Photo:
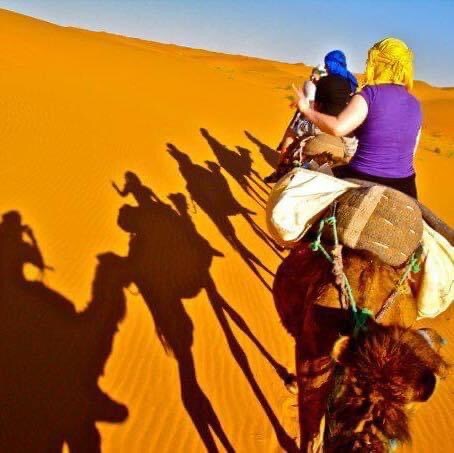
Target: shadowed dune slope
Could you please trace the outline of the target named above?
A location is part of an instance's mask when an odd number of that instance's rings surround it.
[[[15,209],[32,229],[45,262],[56,269],[45,273],[43,282],[11,281],[2,294],[17,295],[18,306],[1,301],[9,344],[23,340],[20,347],[2,351],[2,366],[11,363],[16,373],[27,370],[13,386],[20,398],[23,418],[10,418],[8,427],[17,422],[17,439],[35,427],[58,446],[78,440],[81,451],[123,452],[198,452],[207,451],[276,452],[293,446],[297,431],[295,400],[282,384],[293,367],[292,341],[280,324],[269,289],[280,258],[265,232],[263,206],[269,190],[261,181],[277,158],[273,150],[292,113],[288,108],[291,83],[300,81],[309,74],[309,67],[191,49],[54,25],[0,9],[0,39],[3,44],[0,59],[0,214]],[[424,103],[425,130],[417,158],[418,182],[422,200],[449,223],[454,221],[451,180],[454,168],[454,91],[438,89],[420,82],[414,90]],[[414,442],[405,451],[446,452],[454,441],[449,419],[453,406],[453,381],[442,382],[435,399],[413,415]],[[445,352],[452,363],[454,336],[448,326],[452,310],[431,324],[450,340]],[[31,280],[40,279],[35,265],[26,266],[26,275]],[[108,315],[109,302],[121,306],[121,314]],[[130,284],[124,307],[120,289]],[[111,289],[102,270],[117,280]],[[57,398],[67,398],[44,407],[40,402]],[[19,452],[22,440],[7,450]],[[22,338],[17,326],[29,333]],[[86,427],[82,421],[85,414],[90,418]],[[89,342],[87,336],[105,339]],[[36,411],[28,421],[25,414]]]

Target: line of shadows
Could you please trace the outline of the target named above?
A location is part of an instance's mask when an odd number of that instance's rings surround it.
[[[250,157],[251,151],[243,147],[237,146],[237,152],[230,150],[224,145],[212,136],[207,130],[202,128],[201,133],[211,148],[221,167],[227,171],[237,182],[247,194],[263,208],[266,206],[269,189],[267,185],[264,186],[260,183],[263,181],[257,171],[252,168],[253,159]],[[275,242],[256,222],[249,223],[255,232],[272,250],[278,257],[282,259],[280,252],[282,250]],[[260,189],[266,197],[266,199],[256,190]],[[252,183],[256,186],[255,188]]]
[[[213,162],[206,161],[207,168],[193,163],[188,155],[179,150],[173,144],[168,144],[168,152],[177,161],[180,172],[186,182],[186,188],[194,202],[209,216],[220,232],[267,289],[271,292],[271,287],[259,272],[259,268],[274,277],[274,275],[258,258],[254,253],[247,248],[239,238],[229,217],[232,216],[241,215],[258,235],[265,240],[262,230],[254,221],[251,216],[256,214],[239,204],[231,192],[228,183],[222,174],[219,165]]]
[[[237,151],[231,150],[221,143],[208,132],[209,131],[201,127],[200,132],[211,148],[218,161],[220,166],[228,172],[237,182],[246,194],[250,196],[255,201],[263,208],[266,206],[266,198],[263,197],[268,195],[268,189],[259,183],[263,180],[255,169],[252,168],[253,161],[251,157],[251,151],[246,148],[237,146]]]
[[[249,132],[245,130],[245,135],[250,141],[256,145],[263,158],[274,171],[277,167],[279,162],[279,153],[274,149],[265,144],[259,140]]]
[[[4,214],[0,226],[0,412],[0,451],[12,453],[21,452],[61,452],[65,441],[71,452],[99,453],[101,449],[101,439],[95,423],[100,421],[118,423],[126,419],[128,411],[125,406],[114,401],[98,387],[98,379],[103,373],[105,364],[111,352],[113,339],[126,310],[123,288],[129,283],[122,280],[119,265],[121,259],[112,254],[99,255],[93,283],[91,300],[85,310],[78,313],[71,302],[39,281],[28,281],[24,275],[24,265],[29,263],[42,272],[46,269],[41,251],[30,227],[23,225],[20,214],[15,210]]]
[[[138,206],[124,205],[119,210],[118,225],[130,234],[129,253],[125,259],[129,274],[145,300],[154,321],[156,332],[165,349],[175,357],[178,365],[182,401],[208,452],[218,452],[215,435],[225,451],[234,451],[209,400],[197,381],[196,371],[191,349],[193,341],[193,324],[184,307],[182,299],[194,298],[200,291],[205,290],[233,355],[268,417],[283,448],[287,451],[296,451],[296,444],[283,429],[255,379],[247,357],[232,331],[227,316],[250,338],[282,378],[288,379],[288,371],[274,360],[250,330],[244,320],[220,295],[210,274],[210,268],[213,258],[224,256],[210,246],[208,241],[199,234],[188,212],[186,198],[180,193],[169,195],[172,205],[160,199],[150,188],[145,187],[135,173],[127,172],[124,189],[114,186],[122,197],[132,194]]]

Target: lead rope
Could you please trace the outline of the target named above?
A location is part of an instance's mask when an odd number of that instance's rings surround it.
[[[410,273],[418,273],[420,270],[420,263],[423,250],[421,244],[416,251],[412,255],[408,261],[406,266],[396,286],[392,292],[388,297],[383,305],[374,318],[379,322],[391,307],[399,294],[404,283],[408,278]]]
[[[336,217],[336,209],[337,203],[334,202],[331,216],[325,218],[320,221],[316,239],[310,245],[311,250],[315,252],[320,251],[333,266],[332,270],[335,277],[335,281],[340,290],[340,304],[343,309],[351,309],[354,322],[354,337],[360,330],[364,330],[368,319],[374,316],[371,310],[364,308],[358,309],[351,286],[343,270],[342,247],[338,239]],[[385,314],[392,306],[400,292],[403,285],[408,278],[410,273],[416,273],[420,271],[420,263],[423,250],[421,245],[409,259],[403,273],[402,274],[394,289],[375,316],[375,321],[380,321]],[[332,226],[334,241],[334,247],[330,254],[324,247],[321,242],[321,237],[326,223]]]
[[[336,283],[340,289],[341,299],[341,306],[345,309],[350,309],[354,323],[353,335],[356,337],[360,330],[364,330],[369,317],[374,315],[368,308],[358,308],[353,293],[351,286],[347,277],[343,270],[342,251],[342,247],[339,243],[337,232],[336,211],[337,202],[334,202],[331,216],[323,219],[320,222],[316,240],[311,243],[310,247],[313,252],[320,251],[333,266],[333,273],[336,279]],[[332,226],[335,246],[331,254],[325,249],[321,242],[321,236],[323,232],[325,224]]]

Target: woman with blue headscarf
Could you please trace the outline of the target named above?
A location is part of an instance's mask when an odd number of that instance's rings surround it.
[[[328,74],[335,75],[345,78],[349,82],[351,91],[352,93],[356,91],[358,84],[356,77],[347,69],[347,64],[345,55],[342,51],[338,50],[333,50],[326,55],[324,60],[325,64],[325,69],[327,70]]]
[[[317,111],[323,113],[330,115],[338,115],[346,106],[350,100],[352,95],[358,87],[358,83],[355,77],[347,68],[346,58],[344,53],[339,50],[333,50],[326,55],[324,61],[326,70],[328,75],[321,80],[317,86],[314,106]]]
[[[345,109],[350,100],[352,95],[358,87],[358,83],[355,77],[347,68],[346,58],[344,53],[339,50],[333,50],[326,55],[324,60],[326,73],[321,77],[318,78],[313,106],[314,110],[323,114],[336,116]],[[303,116],[297,111],[278,148],[278,152],[281,154],[279,166],[276,171],[263,180],[267,183],[273,183],[280,179],[280,177],[288,171],[286,161],[293,161],[292,154],[298,147],[301,140],[311,136],[320,134],[321,130],[314,126],[312,122],[308,120],[304,120]],[[356,150],[357,141],[352,137],[343,137],[339,144],[339,153],[343,153],[344,157],[351,157]],[[294,129],[293,125],[299,126],[304,123],[304,132],[300,134]],[[319,137],[313,140],[317,140],[321,137]]]

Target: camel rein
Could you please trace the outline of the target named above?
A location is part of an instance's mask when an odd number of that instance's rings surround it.
[[[352,289],[348,279],[343,269],[342,250],[342,246],[339,242],[337,231],[336,210],[337,203],[334,201],[331,216],[324,218],[320,221],[316,239],[310,245],[311,250],[315,252],[320,251],[323,255],[333,266],[333,273],[335,277],[335,281],[340,290],[340,303],[342,309],[350,309],[354,323],[354,335],[356,336],[360,330],[365,330],[367,322],[370,317],[374,317],[378,323],[393,305],[404,283],[408,278],[410,274],[419,272],[420,268],[420,261],[422,250],[421,246],[415,251],[409,259],[400,278],[392,292],[387,298],[378,312],[374,315],[372,311],[366,308],[359,308],[354,297]],[[334,241],[334,246],[330,254],[322,244],[321,237],[326,224],[332,226]]]

